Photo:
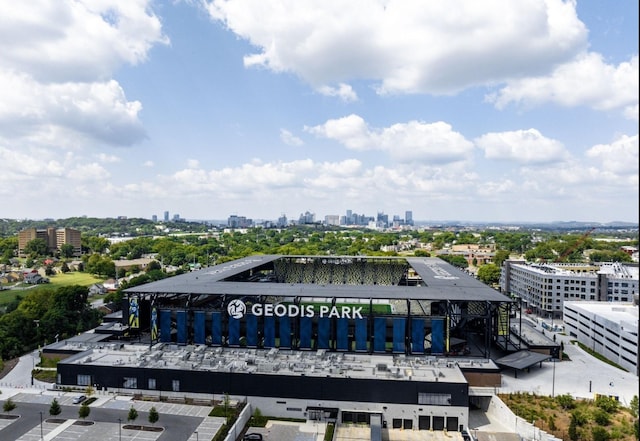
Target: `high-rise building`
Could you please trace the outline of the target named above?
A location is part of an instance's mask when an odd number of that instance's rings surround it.
[[[155,215],[152,215],[152,220],[153,222],[157,222],[158,218],[157,215],[153,214]]]
[[[34,228],[24,229],[18,233],[18,254],[21,258],[26,256],[25,249],[28,242],[35,239],[43,239],[47,245],[47,252],[54,253],[60,249],[65,244],[71,244],[74,248],[74,256],[81,256],[81,231],[69,228],[64,228],[56,229],[50,226],[46,229],[38,230]]]
[[[164,214],[164,221],[167,222],[169,221],[169,211],[165,211]]]
[[[340,216],[338,215],[325,215],[325,225],[332,226],[339,226],[340,224]]]
[[[405,224],[408,225],[412,226],[414,225],[413,220],[412,211],[406,211],[405,214]]]

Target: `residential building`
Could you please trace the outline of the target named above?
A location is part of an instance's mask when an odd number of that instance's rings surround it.
[[[565,329],[570,336],[577,338],[578,342],[589,348],[629,371],[638,375],[638,330],[639,308],[637,303],[589,302],[579,302],[571,301],[565,303],[563,312]]]
[[[564,301],[589,301],[630,302],[639,291],[639,269],[637,264],[609,263],[586,264],[528,263],[524,261],[508,260],[503,263],[500,284],[501,289],[504,293],[522,300],[523,307],[543,316],[555,318],[562,316]]]
[[[81,256],[81,231],[69,228],[64,228],[56,229],[51,226],[46,229],[27,228],[18,233],[18,254],[21,258],[26,256],[25,250],[26,246],[31,240],[38,239],[44,240],[47,245],[47,251],[50,253],[56,253],[65,244],[71,244],[74,248],[73,256]]]

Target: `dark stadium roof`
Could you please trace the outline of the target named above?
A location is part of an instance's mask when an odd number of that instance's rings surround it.
[[[512,302],[510,298],[483,283],[461,270],[438,258],[411,257],[407,258],[358,256],[300,256],[278,255],[256,255],[224,263],[214,266],[134,287],[124,290],[129,294],[184,294],[207,295],[258,296],[379,299],[394,299],[402,298],[420,300],[481,301],[492,302]],[[280,259],[298,259],[331,260],[336,263],[340,260],[373,262],[377,260],[391,262],[408,263],[420,277],[424,283],[417,286],[333,284],[257,282],[227,280],[250,270],[259,270]]]

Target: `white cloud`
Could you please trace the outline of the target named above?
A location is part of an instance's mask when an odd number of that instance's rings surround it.
[[[618,175],[635,175],[636,181],[639,169],[639,146],[638,135],[630,136],[625,135],[610,144],[599,144],[589,149],[586,153],[586,157],[596,161],[601,164],[603,170]]]
[[[544,164],[553,163],[564,160],[568,157],[568,153],[561,142],[545,137],[536,129],[522,130],[485,134],[474,140],[478,147],[484,150],[486,159],[506,160],[522,164]]]
[[[149,0],[129,0],[125,2],[116,0],[91,0],[63,1],[31,0],[27,2],[4,2],[0,16],[0,50],[3,55],[0,59],[0,68],[26,73],[37,81],[48,82],[89,82],[108,79],[114,70],[124,64],[134,64],[144,61],[150,48],[157,43],[168,43],[167,38],[162,35],[160,19],[151,11]]]
[[[298,137],[288,130],[284,129],[280,129],[280,137],[283,142],[288,145],[293,146],[300,146],[304,144],[304,142]]]
[[[113,155],[109,155],[104,153],[99,153],[97,156],[101,163],[116,163],[121,161],[121,158],[117,156]]]
[[[187,167],[190,169],[195,169],[199,168],[200,164],[199,165],[199,160],[195,159],[188,159],[187,162]]]
[[[469,159],[473,149],[473,144],[467,140],[460,133],[453,131],[450,125],[443,122],[427,123],[416,121],[410,121],[406,123],[398,123],[382,129],[371,129],[361,116],[353,114],[339,119],[330,120],[321,125],[304,128],[309,132],[316,135],[338,141],[350,149],[362,151],[369,150],[379,150],[387,152],[392,158],[400,162],[406,163],[417,161],[440,163],[455,162]]]
[[[327,96],[335,97],[339,97],[342,101],[346,102],[350,102],[357,101],[358,99],[357,95],[350,85],[343,83],[339,83],[338,87],[324,86],[317,88],[317,91],[321,94]]]
[[[600,110],[621,109],[627,118],[638,120],[639,72],[637,54],[628,61],[615,66],[605,63],[599,53],[588,53],[559,66],[548,76],[531,77],[512,81],[498,92],[486,98],[501,109],[512,103],[528,106],[540,105],[541,103],[550,102],[569,107],[584,105]]]
[[[142,165],[143,167],[150,168],[154,167],[155,165],[154,161],[150,160],[146,160]]]
[[[125,64],[136,64],[145,60],[152,45],[168,43],[167,38],[162,34],[160,19],[150,10],[150,0],[133,0],[125,2],[110,0],[99,1],[87,0],[53,2],[42,0],[35,0],[30,2],[2,2],[0,19],[0,93],[3,98],[0,104],[0,131],[2,140],[24,149],[40,146],[61,149],[76,149],[104,145],[129,146],[144,139],[145,131],[139,118],[142,105],[137,101],[129,101],[119,83],[111,78],[115,70]]]
[[[315,87],[343,83],[348,80],[363,79],[378,82],[380,93],[418,93],[449,94],[472,86],[498,83],[510,79],[547,73],[552,66],[570,59],[587,47],[587,29],[577,17],[575,2],[558,0],[527,1],[494,0],[479,2],[472,0],[444,0],[425,2],[417,0],[355,1],[326,0],[322,2],[290,0],[204,0],[212,19],[222,21],[230,30],[256,47],[257,53],[245,55],[245,65],[265,67],[275,72],[292,72]]]

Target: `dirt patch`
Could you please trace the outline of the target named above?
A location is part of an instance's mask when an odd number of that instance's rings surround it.
[[[95,424],[95,422],[93,421],[76,421],[72,424],[74,425],[81,426],[89,426]]]
[[[4,361],[4,366],[2,370],[0,372],[0,379],[4,378],[18,363],[19,362],[19,358],[15,358],[13,359]]]

